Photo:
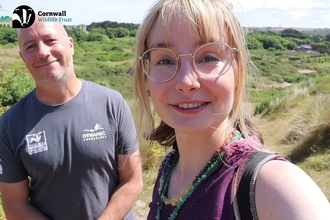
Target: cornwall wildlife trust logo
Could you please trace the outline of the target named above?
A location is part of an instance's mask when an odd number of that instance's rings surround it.
[[[13,12],[12,19],[12,28],[25,28],[29,27],[34,23],[35,19],[35,14],[34,10],[30,7],[26,5],[20,5],[22,6],[18,6]]]

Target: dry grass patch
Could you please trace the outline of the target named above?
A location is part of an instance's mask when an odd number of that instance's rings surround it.
[[[19,57],[15,58],[17,57],[12,57],[4,56],[6,57],[1,56],[0,58],[1,62],[0,61],[0,66],[4,68],[16,62],[23,62]]]
[[[330,170],[330,151],[325,152],[327,153],[312,156],[307,158],[302,162],[297,164],[300,167],[311,177],[322,190],[330,202],[330,178],[328,178]]]

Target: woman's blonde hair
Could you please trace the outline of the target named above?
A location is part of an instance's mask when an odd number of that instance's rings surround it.
[[[155,119],[152,113],[147,88],[147,81],[146,76],[143,72],[140,60],[138,56],[148,49],[147,44],[151,28],[153,28],[156,21],[163,25],[157,27],[166,43],[169,44],[169,29],[171,20],[175,18],[177,22],[190,21],[187,28],[192,34],[197,33],[202,43],[207,43],[213,41],[225,41],[229,46],[237,48],[238,52],[233,63],[235,73],[236,87],[233,108],[229,117],[229,126],[240,131],[244,137],[255,135],[263,142],[261,134],[254,125],[251,119],[250,111],[246,111],[242,105],[245,93],[246,79],[247,74],[253,66],[246,46],[245,35],[243,30],[238,20],[234,14],[232,5],[224,0],[159,0],[153,4],[140,26],[136,38],[136,51],[137,55],[135,60],[133,78],[134,76],[134,91],[140,112],[138,120],[139,126],[147,122],[147,130],[146,137],[156,141],[165,146],[170,146],[174,144],[175,140],[175,133],[173,128],[161,121],[157,128],[154,127]]]

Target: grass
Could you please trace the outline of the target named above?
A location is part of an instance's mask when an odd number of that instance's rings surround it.
[[[299,140],[295,148],[289,156],[293,162],[300,162],[314,154],[322,154],[330,152],[330,117],[329,113],[330,103],[330,94],[320,94],[310,97],[306,97],[303,103],[301,112],[294,121],[295,125],[295,129],[290,133],[296,135],[298,140]]]
[[[316,183],[320,187],[322,191],[328,199],[330,202],[330,178],[327,178],[329,174],[330,170],[330,151],[328,151],[323,154],[317,154],[306,158],[304,161],[296,163],[299,167],[303,169]]]
[[[329,113],[330,103],[330,91],[326,85],[329,79],[328,74],[315,79],[311,82],[305,83],[292,87],[289,94],[277,100],[271,102],[270,106],[261,114],[256,116],[257,122],[265,138],[266,145],[288,158],[310,175],[323,191],[330,202],[330,182],[327,177],[330,170],[330,117]]]

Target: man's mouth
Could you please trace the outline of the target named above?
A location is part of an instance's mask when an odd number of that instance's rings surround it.
[[[37,65],[38,68],[46,66],[51,64],[52,63],[58,61],[56,60],[48,62],[44,63],[41,63]]]

